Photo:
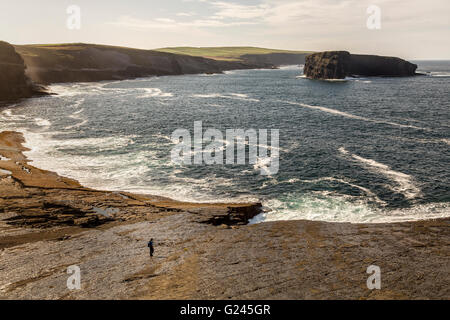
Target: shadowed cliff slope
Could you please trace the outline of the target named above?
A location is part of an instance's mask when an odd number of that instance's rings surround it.
[[[217,56],[212,58],[185,54],[177,54],[152,50],[145,50],[122,47],[79,43],[79,44],[39,45],[18,45],[14,47],[23,58],[27,67],[27,74],[35,81],[41,83],[74,82],[83,82],[107,80],[116,80],[150,76],[173,75],[204,73],[219,73],[227,70],[261,68],[271,68],[279,64],[283,64],[283,59],[289,62],[302,62],[302,56],[289,55],[283,58],[287,54],[280,52],[271,59],[269,54],[266,58],[261,58],[261,55],[250,55],[242,59],[223,59]],[[241,53],[253,52],[245,50]]]
[[[36,94],[42,94],[41,89],[34,85],[25,74],[26,67],[23,60],[19,54],[17,54],[13,46],[6,42],[0,41],[0,101],[8,101],[17,99],[30,97]]]
[[[315,79],[342,79],[348,76],[414,76],[417,68],[417,65],[396,57],[390,57],[371,55],[361,55],[351,54],[346,51],[330,51],[311,54],[306,57],[304,73],[307,77]]]

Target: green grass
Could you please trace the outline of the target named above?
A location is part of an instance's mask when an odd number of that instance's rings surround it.
[[[273,49],[262,48],[254,47],[172,47],[168,48],[164,48],[156,49],[156,51],[164,52],[168,53],[181,54],[193,56],[198,56],[217,59],[224,60],[239,60],[241,56],[248,54],[259,54],[282,53],[291,53],[296,54],[311,53],[308,51],[296,51]]]
[[[155,49],[155,51],[170,53],[204,57],[219,60],[239,60],[243,55],[250,54],[254,54],[258,55],[274,53],[281,53],[302,54],[313,53],[310,51],[298,51],[262,48],[256,47],[170,47],[166,48]],[[19,47],[31,49],[43,49],[60,51],[69,50],[82,50],[89,47],[93,47],[109,49],[120,49],[134,51],[144,51],[144,50],[118,46],[78,43],[62,43],[58,44],[34,44],[17,46]]]

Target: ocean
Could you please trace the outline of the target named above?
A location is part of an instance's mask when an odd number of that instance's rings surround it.
[[[13,130],[23,132],[30,150],[26,154],[35,166],[76,179],[86,186],[104,190],[124,191],[165,196],[180,200],[200,202],[262,201],[265,211],[250,222],[301,219],[354,223],[371,222],[377,223],[416,220],[450,216],[450,61],[416,61],[420,71],[428,75],[408,78],[359,78],[336,81],[320,81],[305,79],[300,66],[288,66],[275,70],[240,70],[211,75],[166,76],[93,83],[55,84],[49,88],[59,95],[29,99],[0,110],[0,130]],[[193,131],[195,121],[202,121],[203,129],[213,128],[225,133],[225,129],[279,129],[279,172],[271,175],[261,175],[258,166],[250,164],[238,165],[181,165],[171,162],[171,151],[176,144],[171,137],[174,131],[181,128]]]

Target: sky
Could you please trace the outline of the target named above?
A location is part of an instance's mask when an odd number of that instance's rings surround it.
[[[317,51],[332,50],[347,50],[353,53],[361,53],[397,56],[407,59],[450,59],[450,0],[230,0],[128,0],[124,1],[110,0],[27,0],[0,0],[0,39],[15,44],[71,43],[76,42],[106,44],[148,49],[178,46],[253,46],[282,49]],[[80,29],[68,29],[67,21],[72,15],[67,13],[67,8],[72,5],[78,6],[80,10]],[[373,18],[373,12],[366,12],[372,4],[380,9],[380,29],[368,29],[367,20]]]

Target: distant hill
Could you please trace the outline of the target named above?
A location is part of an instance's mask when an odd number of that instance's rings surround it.
[[[273,68],[280,65],[293,64],[303,64],[308,52],[279,50],[249,47],[181,48],[169,48],[153,50],[146,50],[115,46],[78,43],[63,44],[16,45],[15,49],[25,61],[27,75],[34,81],[39,83],[78,82],[83,82],[107,80],[117,80],[151,76],[191,74],[204,73],[219,73],[227,70],[265,68]]]

